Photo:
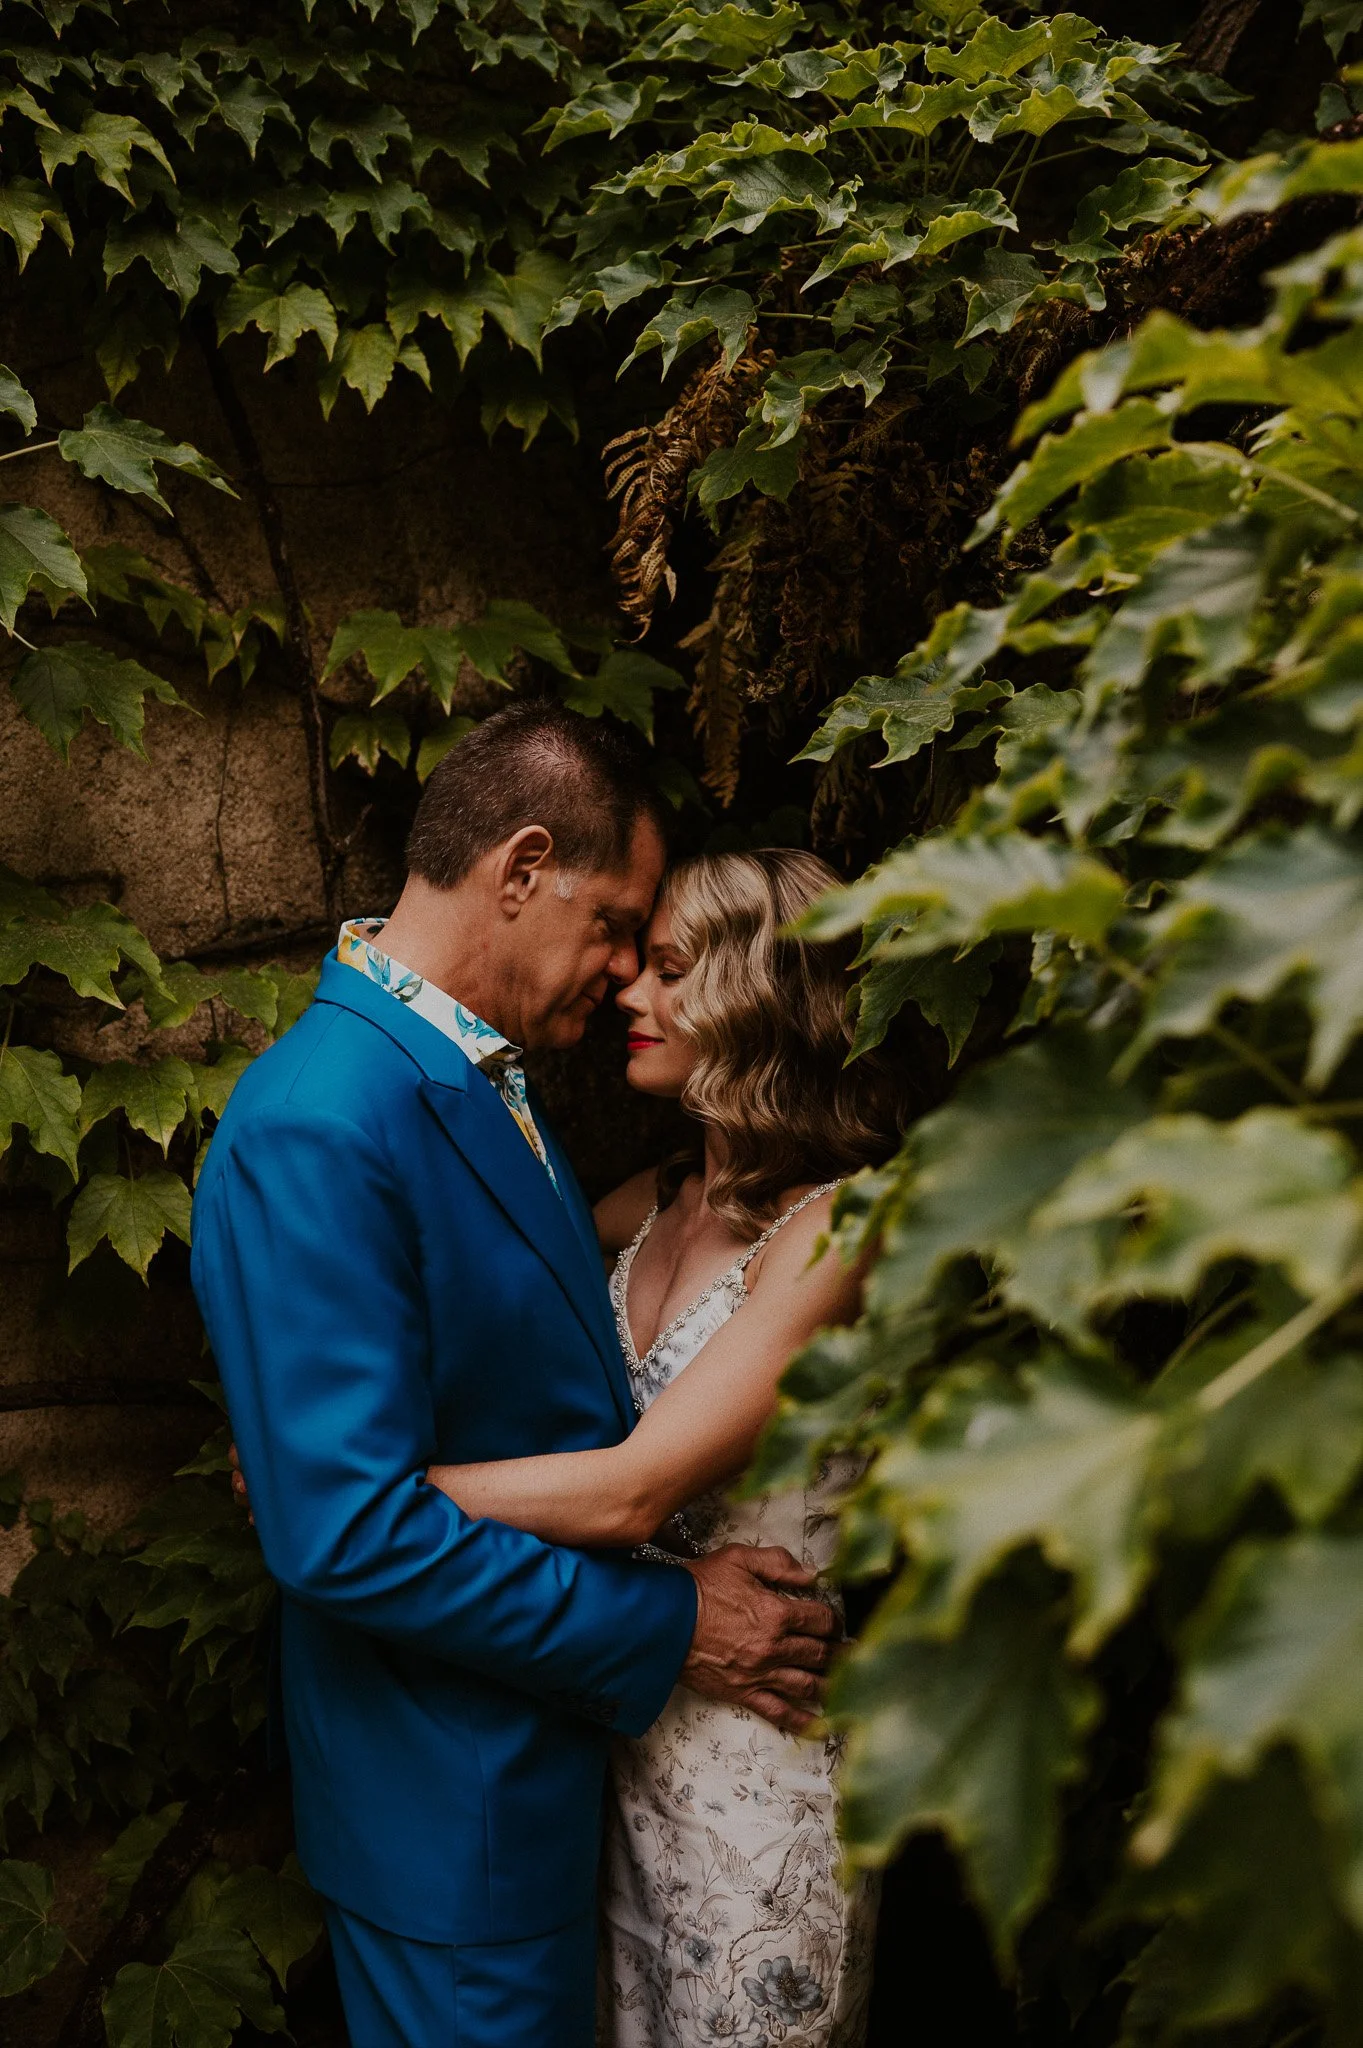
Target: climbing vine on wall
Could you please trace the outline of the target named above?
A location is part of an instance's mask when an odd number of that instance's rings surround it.
[[[876,1861],[916,1826],[946,1828],[1010,1968],[1044,1924],[1091,1928],[1101,1994],[1129,1980],[1128,2039],[1152,2042],[1247,2020],[1282,2038],[1356,1996],[1358,1923],[1344,1679],[1263,1705],[1239,1665],[1305,1608],[1346,1642],[1363,1393],[1350,1345],[1358,1209],[1350,1144],[1358,943],[1355,637],[1357,144],[1304,145],[1218,169],[1241,96],[1178,47],[1032,7],[805,0],[368,0],[206,10],[16,0],[0,9],[0,235],[13,301],[75,308],[90,381],[81,418],[43,417],[23,360],[0,373],[0,613],[15,704],[64,759],[87,722],[140,752],[149,700],[188,718],[154,650],[199,651],[207,684],[268,677],[297,698],[326,912],[335,912],[352,842],[337,791],[398,768],[416,785],[469,727],[467,684],[551,690],[582,711],[668,731],[658,773],[690,823],[731,804],[772,755],[802,754],[790,788],[845,868],[911,837],[819,918],[865,931],[859,1046],[910,1005],[968,1073],[891,1169],[845,1198],[843,1236],[884,1236],[865,1323],[800,1363],[763,1469],[786,1476],[834,1440],[875,1453],[846,1521],[851,1568],[897,1575],[836,1702],[852,1733],[852,1850]],[[229,1507],[216,1443],[134,1527],[111,1539],[9,1488],[36,1548],[3,1614],[0,1816],[15,1850],[57,1817],[121,1829],[106,1858],[108,1935],[83,1964],[63,2041],[214,2043],[284,2023],[278,1997],[318,1926],[295,1867],[234,1869],[211,1852],[263,1713],[259,1633],[269,1599],[250,1533]],[[0,1173],[59,1207],[73,1270],[110,1250],[146,1281],[167,1237],[186,1239],[195,1169],[239,1072],[308,1000],[309,978],[282,968],[163,960],[127,916],[0,868]],[[315,382],[317,431],[402,386],[437,415],[472,407],[509,465],[536,438],[588,436],[617,510],[618,631],[540,614],[510,590],[462,623],[355,612],[321,645],[254,417],[259,386],[288,361]],[[235,493],[257,518],[273,585],[239,608],[222,601],[210,551],[173,574],[155,543],[77,546],[51,513],[72,479],[150,508],[160,535],[195,493]],[[1300,222],[1260,323],[1222,332],[1146,309],[1262,215]],[[69,1952],[48,1870],[19,1853],[0,1865],[0,1995],[42,1980]],[[140,416],[148,368],[198,356],[219,410],[218,463]],[[1113,1706],[1130,1672],[1179,1670],[1182,1692],[1147,1703],[1154,1770],[1114,1765]],[[146,1050],[105,1062],[59,1049],[72,1004],[140,1013]],[[1332,73],[1359,10],[1312,3],[1325,128],[1355,118],[1355,81]],[[1256,1876],[1228,1845],[1267,1816],[1295,1850]],[[1097,1813],[1108,1833],[1069,1857],[1076,1815]],[[157,1036],[208,1018],[199,1058]],[[1228,1924],[1271,1928],[1218,1962]],[[981,1064],[989,1018],[1016,1042]],[[339,673],[368,701],[333,703]]]

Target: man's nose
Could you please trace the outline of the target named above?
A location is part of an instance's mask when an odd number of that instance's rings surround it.
[[[637,947],[633,940],[621,942],[612,954],[607,967],[607,972],[612,982],[622,986],[634,981],[639,973]]]

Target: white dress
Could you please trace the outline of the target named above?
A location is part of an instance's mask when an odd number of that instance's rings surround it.
[[[713,2044],[743,2044],[743,2048],[861,2048],[866,2029],[878,1888],[873,1878],[843,1888],[836,1828],[839,1742],[786,1735],[752,1713],[715,1703],[679,1686],[643,1738],[615,1742],[605,1822],[598,2048],[713,2048]],[[682,1540],[695,1553],[733,1542],[782,1546],[822,1571],[831,1563],[837,1537],[831,1502],[850,1476],[844,1460],[810,1490],[739,1502],[708,1494],[681,1512]],[[610,1285],[616,1319],[640,1414],[746,1301],[746,1267],[783,1222],[825,1189],[816,1189],[779,1218],[745,1254],[659,1335],[643,1360],[635,1355],[625,1306],[630,1269],[657,1211],[618,1260]]]

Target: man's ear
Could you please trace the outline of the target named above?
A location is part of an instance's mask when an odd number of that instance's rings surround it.
[[[551,833],[543,826],[529,825],[522,828],[496,850],[492,880],[499,905],[507,916],[517,916],[536,892],[547,885],[554,860],[554,841]]]

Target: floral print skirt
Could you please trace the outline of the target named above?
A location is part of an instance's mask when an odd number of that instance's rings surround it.
[[[640,1740],[616,1742],[609,1793],[603,1882],[598,2048],[704,2048],[733,2043],[748,2048],[860,2048],[865,2036],[878,1892],[874,1878],[842,1886],[836,1830],[837,1741],[788,1736],[741,1710],[718,1705],[678,1687],[657,1723]]]

